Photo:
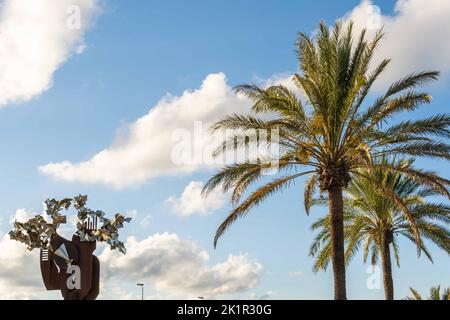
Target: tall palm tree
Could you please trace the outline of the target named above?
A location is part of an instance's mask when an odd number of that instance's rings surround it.
[[[439,300],[450,301],[450,287],[446,288],[441,295],[440,290],[440,286],[436,286],[438,287],[432,287],[430,290],[430,294],[427,300]],[[413,288],[410,288],[411,294],[411,296],[406,298],[406,300],[423,300],[423,299],[419,292]]]
[[[232,202],[236,206],[217,230],[214,244],[233,222],[274,193],[290,185],[297,177],[308,176],[305,191],[305,207],[308,212],[316,186],[329,195],[329,215],[331,222],[332,255],[335,299],[346,299],[346,287],[343,222],[343,188],[347,186],[357,169],[373,166],[371,158],[378,155],[396,153],[408,155],[450,159],[450,145],[433,139],[437,136],[450,137],[450,115],[438,115],[422,120],[406,121],[388,126],[390,119],[399,112],[415,110],[419,105],[431,102],[431,97],[426,93],[415,90],[437,78],[439,73],[434,71],[414,73],[392,84],[383,95],[369,103],[367,98],[373,84],[389,63],[388,59],[373,68],[369,67],[371,59],[382,36],[381,31],[369,42],[365,37],[364,30],[355,42],[352,36],[352,23],[345,27],[338,21],[331,30],[324,22],[320,24],[317,34],[312,38],[303,33],[299,34],[297,44],[300,72],[294,75],[292,80],[305,96],[301,100],[296,93],[281,85],[264,88],[254,84],[243,84],[235,88],[236,92],[245,95],[253,101],[252,113],[248,114],[231,114],[213,126],[212,131],[229,129],[238,130],[231,138],[227,138],[216,153],[248,146],[255,143],[255,139],[249,139],[248,132],[255,130],[279,130],[280,156],[276,159],[261,157],[256,161],[249,160],[226,165],[205,184],[204,194],[220,186],[224,192],[233,188]],[[442,194],[449,195],[446,187],[450,181],[438,177],[430,172],[385,165],[386,170],[403,171],[414,179],[436,187]],[[254,191],[241,203],[241,198],[250,186],[261,178],[273,164],[275,159],[279,170],[288,174],[277,178]],[[403,206],[405,216],[411,220],[411,214],[405,205],[393,194],[387,194]],[[413,224],[416,240],[420,241],[417,227]]]
[[[391,172],[378,168],[361,170],[362,175],[369,177],[383,187],[384,191],[370,183],[365,177],[360,176],[353,178],[345,192],[344,207],[344,234],[346,245],[345,259],[348,264],[353,256],[362,248],[365,263],[370,255],[372,265],[376,264],[381,257],[385,296],[387,300],[394,300],[394,290],[392,274],[391,248],[397,265],[399,268],[398,241],[399,236],[404,236],[415,244],[416,242],[413,227],[410,220],[405,217],[400,206],[389,197],[385,197],[385,189],[394,194],[407,206],[421,237],[429,240],[445,251],[450,255],[450,230],[446,228],[450,220],[450,207],[443,204],[431,202],[428,198],[438,193],[431,188],[420,184],[409,177],[397,172]],[[311,245],[310,254],[316,258],[313,269],[316,273],[319,269],[326,269],[331,258],[330,247],[330,226],[328,218],[320,218],[313,224],[312,229],[320,231]],[[410,169],[413,161],[391,161],[392,165],[403,166]],[[424,242],[420,242],[420,248],[432,262],[432,257]],[[387,159],[381,159],[373,163],[389,164]],[[313,204],[319,204],[324,202],[320,199]]]

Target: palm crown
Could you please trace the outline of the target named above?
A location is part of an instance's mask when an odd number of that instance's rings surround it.
[[[401,172],[416,181],[434,188],[437,192],[449,196],[446,186],[450,182],[430,172],[394,165],[373,163],[372,159],[381,155],[400,154],[411,156],[423,156],[450,159],[450,146],[434,138],[438,136],[449,137],[450,116],[446,115],[437,115],[426,119],[389,124],[389,120],[399,112],[415,110],[420,104],[431,102],[429,94],[416,90],[439,76],[437,72],[424,72],[414,73],[392,84],[383,95],[369,103],[367,97],[375,81],[389,64],[389,60],[384,60],[377,66],[371,68],[371,59],[382,37],[381,31],[369,42],[365,37],[365,30],[354,42],[352,23],[345,27],[339,22],[331,29],[321,22],[316,36],[312,38],[303,33],[299,34],[297,44],[300,73],[294,75],[292,80],[301,92],[301,96],[281,85],[264,88],[254,84],[244,84],[236,87],[236,92],[247,96],[253,103],[252,112],[246,115],[233,114],[214,124],[213,130],[236,129],[236,135],[225,141],[218,151],[240,148],[254,141],[245,135],[252,130],[279,130],[280,155],[278,159],[279,171],[286,173],[253,191],[245,200],[241,201],[242,196],[252,184],[258,181],[274,159],[260,158],[256,161],[246,161],[225,166],[206,183],[204,190],[205,194],[220,186],[224,192],[233,189],[232,200],[235,207],[218,229],[215,237],[214,244],[233,222],[274,193],[288,186],[296,179],[302,176],[308,176],[305,188],[305,210],[309,212],[315,190],[319,187],[321,191],[329,193],[333,256],[333,268],[335,275],[335,297],[345,299],[345,273],[343,240],[342,189],[347,186],[353,176],[361,175],[360,169],[377,167],[394,172]],[[402,209],[403,214],[410,221],[416,241],[420,243],[420,236],[410,211],[400,198],[387,190],[385,194]]]

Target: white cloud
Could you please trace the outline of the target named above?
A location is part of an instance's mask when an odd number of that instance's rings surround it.
[[[138,218],[139,216],[139,223],[140,227],[145,228],[146,228],[151,225],[152,218],[151,214],[148,214],[144,216],[141,218],[139,213],[137,209],[126,210],[126,216],[131,218],[136,221]]]
[[[76,214],[74,214],[69,211],[62,212],[66,215],[66,223],[61,224],[58,230],[58,234],[70,240],[77,229],[78,218]],[[37,212],[25,209],[17,209],[14,215],[10,216],[9,223],[10,223],[8,227],[10,231],[13,227],[14,221],[25,222],[31,218],[35,217],[36,215],[40,215],[47,221],[51,221],[51,219],[45,212],[45,203],[43,203],[44,208],[41,214]]]
[[[37,213],[35,213],[31,212],[26,209],[20,208],[22,209],[17,209],[14,215],[11,216],[9,220],[10,224],[14,223],[16,220],[20,222],[24,222],[33,217],[37,215]]]
[[[118,138],[112,146],[98,153],[87,161],[76,163],[66,161],[48,164],[40,167],[40,171],[55,178],[66,181],[77,181],[85,183],[97,183],[118,188],[137,185],[158,176],[186,174],[191,173],[196,170],[214,165],[210,156],[214,141],[209,133],[208,129],[211,124],[229,113],[248,110],[249,104],[247,100],[242,97],[236,96],[227,83],[224,73],[209,74],[204,80],[200,88],[193,91],[185,91],[181,96],[175,97],[167,95],[158,102],[148,113],[129,126],[127,134]],[[185,155],[179,153],[192,151],[194,157],[189,161],[180,161],[180,157],[186,160]],[[202,121],[201,125],[195,126],[196,121]],[[188,142],[184,138],[192,138]]]
[[[98,8],[98,0],[32,0],[6,0],[1,3],[0,12],[0,107],[10,103],[18,103],[27,101],[47,90],[52,84],[53,73],[73,54],[81,52],[84,47],[84,34]],[[73,24],[78,15],[74,15],[73,6],[79,9],[81,22],[77,30],[77,24]]]
[[[373,35],[377,29],[384,25],[385,36],[373,60],[374,66],[385,58],[392,58],[391,63],[376,85],[375,89],[380,89],[414,71],[433,70],[442,71],[444,75],[448,75],[450,68],[450,42],[443,36],[450,33],[450,1],[434,0],[397,0],[394,15],[383,15],[378,7],[369,0],[364,0],[343,18],[347,20],[352,19],[355,23],[355,32],[366,28],[369,36]]]
[[[66,222],[65,224],[61,224],[58,230],[58,234],[67,239],[72,239],[72,237],[75,233],[77,230],[77,224],[79,221],[77,215],[77,214],[72,213],[68,212],[64,212],[65,215],[66,213]],[[50,217],[44,213],[43,215],[45,219],[50,220],[51,220],[51,217]]]
[[[265,300],[274,299],[272,298],[278,294],[274,291],[268,291],[262,294],[258,293],[252,293],[248,295],[247,299],[252,300]]]
[[[100,300],[137,300],[142,299],[137,294],[136,290],[130,291],[124,289],[122,285],[117,281],[113,279],[109,279],[108,281],[101,281],[104,279],[101,279],[100,284],[100,292],[98,298]]]
[[[302,98],[304,96],[303,95],[299,88],[295,85],[294,81],[292,81],[293,77],[293,72],[284,72],[282,73],[275,74],[270,77],[271,78],[266,79],[255,77],[254,82],[261,86],[266,88],[272,86],[276,86],[280,85],[284,86]]]
[[[51,293],[46,291],[41,276],[39,261],[39,250],[28,251],[25,244],[11,240],[8,234],[4,234],[0,239],[0,300],[19,299],[27,300],[30,299],[45,299],[60,298],[59,294],[56,292]],[[23,209],[17,209],[14,215],[10,216],[8,225],[3,231],[7,232],[13,228],[12,223],[16,221],[24,222],[38,214],[38,213]],[[67,229],[71,229],[70,236],[74,231],[73,221],[66,225],[62,225],[58,233],[66,237],[69,232]]]
[[[203,296],[209,298],[242,291],[255,287],[259,282],[263,267],[258,263],[250,260],[246,254],[230,255],[226,261],[208,267],[209,255],[192,241],[180,239],[176,234],[158,233],[140,241],[133,237],[128,238],[126,245],[128,251],[126,255],[121,255],[107,249],[99,256],[102,264],[102,273],[105,282],[111,279],[119,279],[132,282],[151,282],[157,291],[177,296],[192,297]]]
[[[221,189],[214,190],[205,198],[201,193],[204,183],[197,181],[192,181],[187,185],[182,194],[178,198],[174,196],[170,197],[166,201],[171,207],[174,213],[180,216],[205,215],[209,214],[213,211],[217,210],[223,207],[228,197],[227,195],[223,193]]]
[[[115,188],[136,186],[159,176],[172,176],[191,173],[200,169],[210,168],[215,165],[209,156],[217,139],[209,135],[206,129],[214,122],[233,112],[245,112],[250,109],[248,99],[235,95],[227,83],[224,73],[208,75],[198,90],[186,91],[180,96],[165,96],[146,115],[129,125],[127,133],[118,137],[111,146],[99,152],[89,160],[79,162],[63,161],[50,163],[39,168],[41,172],[59,180],[92,184],[101,184]],[[355,20],[355,29],[369,28],[368,37],[384,24],[386,36],[374,58],[374,65],[387,56],[394,60],[375,85],[375,90],[380,90],[390,83],[414,71],[429,69],[441,70],[446,75],[450,70],[450,42],[443,40],[442,35],[450,32],[450,1],[397,0],[394,15],[384,15],[368,0],[364,0],[343,18]],[[282,74],[260,82],[264,85],[283,84],[295,90],[287,75]],[[180,141],[174,141],[174,132],[183,132],[192,139],[183,142],[183,147],[179,149]],[[200,159],[196,158],[189,162],[183,161],[186,149],[196,156],[201,155]],[[197,136],[193,126],[196,121],[202,121],[203,130]]]
[[[132,210],[127,210],[126,212],[126,216],[132,218],[132,219],[136,219],[137,218],[139,214],[137,209],[130,209]]]
[[[41,277],[39,262],[39,252],[35,250],[32,252],[28,251],[24,245],[14,241],[10,240],[9,235],[4,235],[0,240],[0,300],[11,299],[37,299],[43,295],[45,290]]]
[[[140,221],[139,224],[142,228],[146,228],[149,227],[152,221],[152,215],[150,214],[145,215]]]
[[[229,255],[228,259],[220,263],[209,265],[209,255],[192,241],[180,239],[176,234],[153,234],[140,242],[134,237],[127,238],[126,245],[128,251],[127,255],[118,254],[104,245],[100,245],[98,249],[101,262],[101,298],[116,299],[136,299],[136,292],[129,289],[134,289],[136,282],[146,281],[153,284],[156,294],[163,298],[177,297],[182,298],[194,298],[198,295],[211,298],[223,295],[236,293],[256,287],[262,275],[262,267],[258,262],[250,260],[247,254]],[[0,299],[48,299],[53,298],[60,299],[59,292],[46,292],[41,277],[39,263],[39,250],[28,251],[25,245],[11,240],[7,234],[0,238]],[[23,209],[19,209],[13,218],[23,221],[33,215]]]

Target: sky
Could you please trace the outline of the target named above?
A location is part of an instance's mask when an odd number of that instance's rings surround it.
[[[209,148],[208,133],[194,134],[197,121],[205,128],[228,113],[249,110],[249,102],[233,93],[232,87],[243,82],[266,84],[289,83],[289,76],[298,70],[294,43],[298,31],[313,34],[321,19],[332,25],[336,19],[355,20],[356,31],[367,27],[369,36],[382,25],[387,34],[374,59],[378,61],[385,57],[393,58],[390,68],[375,87],[374,96],[390,83],[413,71],[433,69],[442,71],[441,79],[427,89],[434,98],[431,104],[398,119],[423,117],[448,111],[450,59],[450,43],[443,35],[450,33],[450,2],[438,0],[359,1],[221,0],[174,1],[60,0],[57,4],[52,0],[2,0],[0,4],[0,205],[0,299],[60,299],[58,292],[45,292],[40,278],[38,252],[27,252],[25,246],[11,241],[7,235],[13,221],[42,212],[42,203],[47,198],[63,198],[87,193],[89,206],[113,214],[120,211],[134,219],[120,232],[129,252],[124,257],[100,245],[96,252],[102,263],[101,299],[138,299],[141,294],[136,282],[144,282],[146,299],[194,298],[281,299],[332,299],[332,271],[313,273],[308,250],[314,235],[310,229],[311,222],[326,213],[326,208],[315,208],[308,217],[303,208],[303,181],[268,200],[232,226],[213,250],[214,231],[230,210],[229,196],[216,191],[205,201],[199,191],[217,167],[200,161],[174,164],[175,132],[190,132],[196,152]],[[394,268],[396,298],[406,297],[410,286],[424,293],[433,285],[449,285],[450,257],[432,246],[433,262],[417,257],[415,247],[406,241],[400,241],[401,268]],[[347,270],[349,299],[384,299],[379,269],[363,263],[359,254]],[[450,172],[447,163],[421,159],[417,164],[449,178]],[[70,224],[62,230],[70,235]]]

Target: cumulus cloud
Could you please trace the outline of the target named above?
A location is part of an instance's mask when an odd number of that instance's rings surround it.
[[[258,284],[262,273],[262,266],[257,262],[250,260],[246,254],[230,255],[226,261],[210,266],[208,265],[209,255],[191,240],[182,240],[176,234],[158,233],[140,241],[133,237],[128,238],[126,245],[128,251],[126,255],[121,255],[107,249],[99,256],[102,264],[102,272],[105,282],[119,278],[126,281],[138,282],[147,281],[151,282],[156,290],[177,296],[192,297],[203,296],[209,298],[238,292],[253,288]]]
[[[190,173],[217,165],[210,157],[211,151],[218,140],[211,136],[206,129],[213,123],[228,113],[249,111],[250,102],[241,96],[235,95],[229,86],[223,73],[208,75],[198,90],[186,91],[180,96],[165,95],[147,114],[128,126],[127,134],[120,135],[111,146],[99,152],[91,158],[81,162],[59,161],[46,164],[38,168],[42,173],[63,181],[101,184],[115,188],[121,188],[138,185],[158,176],[171,176]],[[375,85],[375,90],[381,90],[390,83],[414,71],[429,69],[441,70],[446,75],[450,70],[450,42],[442,40],[442,34],[450,33],[450,1],[397,0],[393,15],[385,15],[369,0],[363,0],[358,6],[345,15],[344,20],[354,19],[356,31],[367,28],[369,36],[384,24],[386,36],[375,56],[373,61],[375,65],[386,57],[392,58],[391,64]],[[260,82],[264,85],[283,84],[296,91],[288,75],[282,74]],[[201,121],[200,128],[195,126]],[[186,156],[186,152],[194,158]]]
[[[10,217],[9,221],[11,224],[15,222],[16,220],[20,222],[24,222],[33,217],[37,215],[37,213],[33,213],[23,208],[21,208],[16,210],[15,214]]]
[[[24,245],[9,239],[9,235],[4,235],[0,240],[0,299],[37,299],[43,295],[45,290],[41,278],[39,263],[39,251],[28,252]]]
[[[159,176],[186,174],[190,173],[201,168],[210,167],[216,164],[211,157],[212,149],[218,140],[213,141],[208,129],[211,124],[227,114],[237,111],[248,110],[249,105],[247,100],[234,94],[223,73],[207,75],[200,88],[193,91],[186,91],[180,96],[165,95],[148,113],[129,126],[126,134],[118,138],[112,146],[99,152],[89,160],[77,163],[66,161],[48,164],[40,167],[40,172],[61,180],[89,183],[98,183],[118,188],[140,184],[152,178]]]
[[[152,222],[152,215],[150,214],[145,215],[140,221],[139,224],[142,228],[146,228],[150,226]]]
[[[229,255],[225,261],[210,265],[208,253],[192,241],[180,239],[176,234],[156,233],[139,242],[135,237],[129,237],[126,242],[127,255],[118,254],[103,245],[99,246],[99,258],[101,262],[101,298],[114,299],[136,299],[136,294],[128,288],[135,288],[135,283],[145,281],[152,283],[156,294],[163,298],[173,297],[184,298],[194,298],[199,295],[210,298],[230,294],[242,292],[257,286],[262,275],[262,265],[250,259],[247,254]],[[0,299],[39,299],[60,298],[59,293],[50,293],[45,290],[40,274],[39,259],[39,250],[28,251],[23,244],[11,240],[7,234],[0,238]],[[19,209],[12,218],[23,221],[33,215],[23,209]]]
[[[100,290],[99,295],[97,299],[102,300],[137,300],[141,299],[137,292],[133,291],[129,291],[123,288],[123,286],[118,281],[111,279],[107,281],[103,281],[101,278],[100,285]]]
[[[205,198],[201,193],[204,183],[200,181],[191,181],[186,187],[179,197],[172,196],[165,201],[171,206],[173,212],[180,216],[205,215],[210,214],[210,213],[223,207],[227,199],[227,195],[220,190],[214,190]]]
[[[0,107],[10,103],[18,103],[27,101],[47,90],[52,84],[53,74],[71,55],[81,53],[85,47],[84,40],[84,34],[98,8],[98,0],[35,0],[31,1],[25,0],[5,0],[0,5]]]
[[[43,209],[40,213],[35,211],[29,210],[23,208],[17,209],[14,215],[10,216],[9,223],[10,223],[7,228],[11,229],[12,225],[15,221],[24,222],[40,214],[46,221],[51,222],[51,218],[45,212],[45,203],[43,203]],[[77,228],[78,219],[77,215],[73,214],[69,212],[63,212],[66,216],[66,223],[62,223],[58,229],[58,234],[66,238],[71,239]]]
[[[255,77],[254,82],[258,84],[258,85],[266,88],[272,86],[276,86],[280,85],[284,86],[301,98],[303,98],[303,94],[300,90],[298,86],[294,83],[293,78],[293,73],[285,72],[281,73],[275,74],[270,77],[266,79],[258,77]]]
[[[373,61],[375,65],[385,58],[391,58],[392,62],[377,83],[375,89],[381,89],[393,82],[414,71],[431,70],[440,70],[446,76],[450,71],[450,42],[445,40],[445,36],[450,32],[450,1],[434,0],[397,0],[393,15],[385,15],[371,0],[364,0],[344,17],[345,21],[354,20],[356,32],[366,28],[369,36],[373,35],[380,27],[384,25],[385,37],[376,53]]]
[[[274,291],[268,291],[262,294],[256,293],[252,293],[248,295],[247,299],[252,300],[265,300],[274,299],[272,298],[278,294]]]
[[[131,218],[135,221],[139,221],[139,223],[140,227],[145,228],[149,226],[151,224],[152,218],[151,214],[147,214],[142,217],[141,216],[137,209],[126,210],[126,216]]]

